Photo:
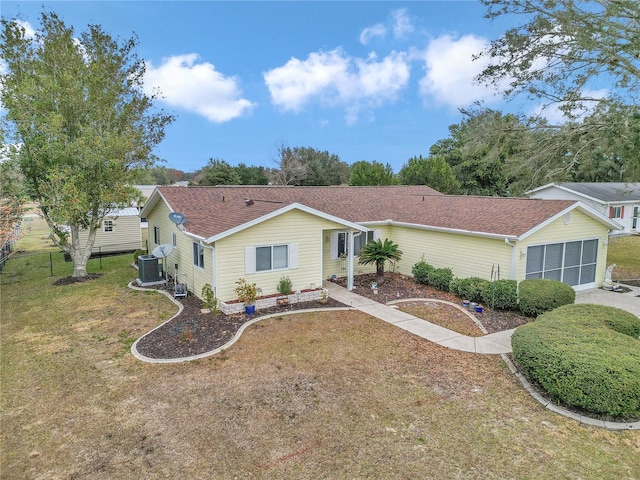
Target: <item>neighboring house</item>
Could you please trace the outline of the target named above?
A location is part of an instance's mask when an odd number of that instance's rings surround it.
[[[581,201],[621,225],[622,229],[611,232],[617,234],[640,233],[639,217],[640,213],[640,183],[567,183],[557,184],[553,183],[541,186],[526,193],[531,198],[572,200]]]
[[[134,251],[142,248],[142,240],[140,222],[140,218],[138,208],[132,207],[112,212],[104,218],[102,224],[96,231],[96,235],[92,251],[93,255]],[[80,242],[86,243],[88,236],[88,230],[79,230],[79,236]]]
[[[579,290],[600,286],[604,279],[609,231],[620,227],[607,217],[577,201],[443,195],[426,186],[339,187],[219,186],[215,187],[158,187],[140,212],[149,222],[150,247],[170,243],[176,247],[165,262],[168,275],[177,275],[198,297],[204,284],[211,284],[218,298],[224,302],[234,301],[235,282],[241,278],[257,285],[263,295],[275,294],[278,280],[284,275],[290,278],[296,291],[315,288],[334,275],[347,277],[347,286],[353,288],[353,274],[375,271],[356,262],[359,251],[367,241],[376,238],[388,238],[397,243],[404,255],[394,270],[410,276],[412,266],[423,259],[436,267],[450,267],[457,278],[477,276],[489,279],[499,268],[503,279],[550,278],[562,280]],[[173,223],[168,216],[175,212],[182,214],[184,223]]]

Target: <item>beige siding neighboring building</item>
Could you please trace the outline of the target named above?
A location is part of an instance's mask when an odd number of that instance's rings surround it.
[[[137,208],[126,208],[105,217],[100,227],[96,232],[95,240],[92,251],[93,255],[108,253],[131,252],[142,248],[142,240],[140,222]],[[88,231],[84,230],[80,230],[79,237],[81,243],[86,243],[88,236]]]

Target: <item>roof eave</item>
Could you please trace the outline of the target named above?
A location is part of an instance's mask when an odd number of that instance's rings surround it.
[[[580,201],[577,202],[554,215],[518,237],[517,240],[520,241],[528,237],[544,228],[551,223],[561,218],[566,214],[576,209],[581,211],[593,219],[607,226],[612,230],[622,230],[623,226],[603,215],[594,209]]]
[[[209,237],[205,239],[205,243],[213,243],[230,236],[268,220],[293,210],[299,210],[310,214],[339,224],[345,227],[365,232],[369,229],[360,225],[326,213],[298,203],[293,203],[262,216],[215,235]]]

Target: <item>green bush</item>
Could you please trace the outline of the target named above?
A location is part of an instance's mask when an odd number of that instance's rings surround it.
[[[518,294],[517,281],[513,280],[497,280],[484,285],[482,292],[482,296],[484,304],[489,306],[493,309],[514,310],[518,308]]]
[[[512,337],[512,345],[514,358],[527,377],[536,383],[557,403],[570,407],[576,407],[589,412],[616,418],[640,418],[640,342],[636,335],[640,330],[640,319],[628,312],[612,307],[598,305],[579,304],[563,306],[542,315],[535,321],[517,328]],[[633,332],[632,336],[624,332]]]
[[[138,257],[146,254],[147,252],[144,250],[137,250],[132,254],[135,265],[138,265],[139,261],[138,262]]]
[[[453,278],[452,270],[449,268],[435,268],[428,273],[428,283],[435,288],[442,291],[449,291],[449,287],[450,283]]]
[[[414,265],[412,268],[412,273],[416,282],[416,283],[425,285],[429,284],[429,274],[436,268],[422,260]]]
[[[575,303],[575,292],[571,286],[562,282],[556,280],[542,279],[530,279],[520,282],[518,294],[520,311],[526,316],[536,317],[541,314],[564,305]]]
[[[463,299],[479,303],[483,301],[482,293],[485,286],[489,281],[479,277],[468,277],[470,278],[459,279],[455,279],[455,281],[450,282],[450,286],[451,292],[456,294]]]

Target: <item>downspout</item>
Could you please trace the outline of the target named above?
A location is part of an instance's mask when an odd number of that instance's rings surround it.
[[[216,287],[215,264],[216,260],[215,253],[215,249],[213,246],[205,244],[203,240],[200,240],[200,245],[202,245],[204,249],[205,248],[211,250],[211,259],[212,257],[211,268],[212,268],[211,273],[212,289],[215,296],[216,294]]]
[[[348,256],[347,260],[348,264],[347,281],[347,290],[352,291],[354,287],[353,275],[354,271],[354,264],[353,266],[354,258],[353,254],[354,250],[354,236],[358,236],[353,233],[353,229],[350,228],[348,238]],[[358,232],[359,235],[362,232]]]
[[[506,245],[510,246],[511,248],[510,272],[510,276],[508,277],[512,280],[516,279],[515,278],[515,273],[516,251],[516,243],[510,243],[510,240],[507,238],[504,239]]]

